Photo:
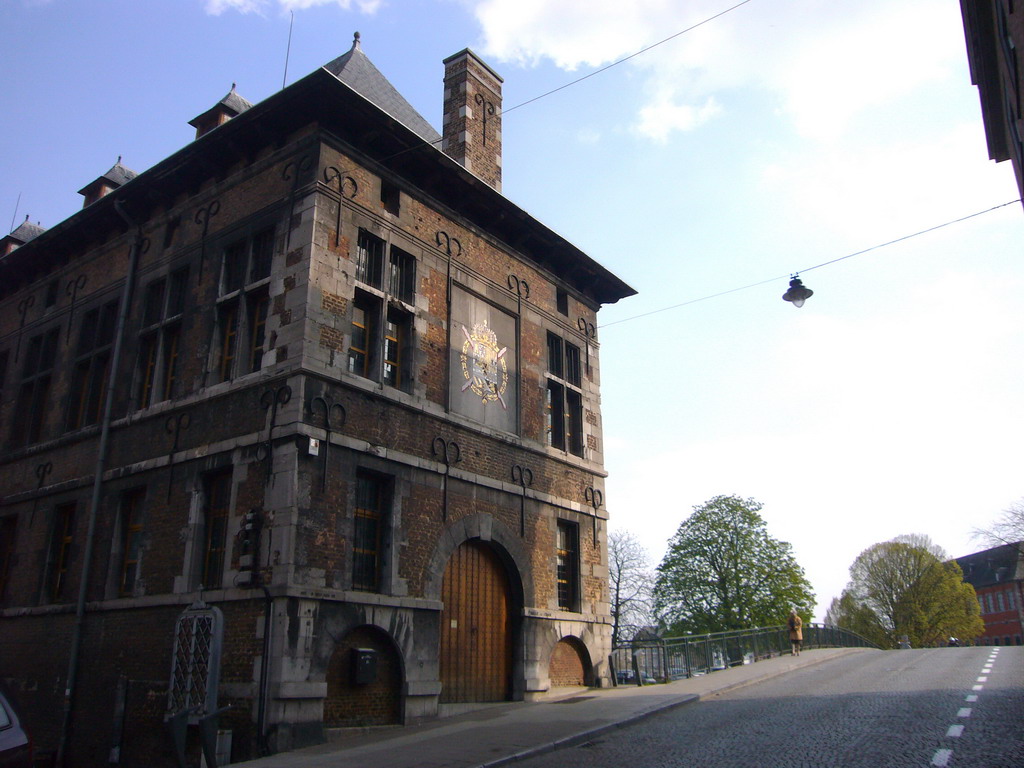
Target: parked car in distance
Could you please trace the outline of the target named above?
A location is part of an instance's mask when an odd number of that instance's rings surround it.
[[[0,686],[0,768],[32,768],[33,762],[33,752],[31,739],[7,691]]]

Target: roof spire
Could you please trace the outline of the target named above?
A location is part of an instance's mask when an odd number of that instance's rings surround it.
[[[352,45],[353,50],[357,49],[361,49],[360,41],[361,37],[360,33],[357,30],[354,34],[353,43],[353,47]]]

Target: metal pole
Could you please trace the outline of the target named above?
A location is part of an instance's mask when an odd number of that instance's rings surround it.
[[[129,253],[129,262],[121,297],[104,401],[100,437],[95,466],[81,576],[64,694],[63,715],[55,763],[60,768],[64,768],[67,742],[72,719],[72,708],[79,660],[97,520],[107,456],[114,392],[118,379],[119,365],[126,327],[126,320],[131,302],[139,255],[143,241],[141,226],[137,225],[126,212],[120,200],[116,200],[113,205],[118,214],[128,225],[136,227],[136,234]]]

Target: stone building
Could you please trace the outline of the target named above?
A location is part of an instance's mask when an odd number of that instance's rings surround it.
[[[978,642],[988,645],[1021,645],[1024,639],[1024,557],[1021,553],[1024,542],[999,546],[984,551],[961,557],[956,560],[963,573],[964,580],[975,588],[981,610],[981,617],[985,624],[985,632]]]
[[[1024,199],[1024,115],[1021,111],[1022,81],[1024,77],[1019,52],[1024,46],[1024,13],[1018,12],[1016,0],[960,0],[972,83],[978,87],[986,139],[990,158],[997,162],[1011,160],[1020,194]]]
[[[610,639],[597,311],[635,292],[613,274],[501,195],[501,78],[468,49],[445,60],[443,136],[416,112],[363,54],[357,37],[351,51],[254,106],[233,91],[193,120],[196,141],[138,175],[120,163],[83,189],[84,209],[48,230],[25,224],[3,240],[0,277],[0,670],[26,704],[38,751],[57,751],[67,765],[171,765],[174,761],[164,723],[178,723],[194,757],[198,728],[218,711],[234,760],[318,742],[329,727],[411,722],[486,701],[531,699],[558,685],[607,685]]]

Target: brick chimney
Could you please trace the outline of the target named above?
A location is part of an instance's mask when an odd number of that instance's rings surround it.
[[[500,192],[501,186],[501,92],[502,78],[468,48],[445,59],[443,123],[443,151],[470,171]]]

